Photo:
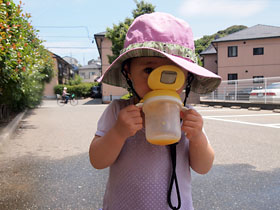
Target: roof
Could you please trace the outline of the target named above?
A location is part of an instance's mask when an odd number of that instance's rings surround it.
[[[212,43],[221,42],[235,41],[242,40],[263,39],[264,38],[275,38],[280,37],[280,27],[265,25],[259,24],[242,30],[231,34],[226,36],[212,41]]]
[[[102,32],[94,34],[94,36],[105,36],[106,32]]]
[[[217,52],[215,48],[214,48],[212,44],[210,44],[205,50],[200,53],[200,55],[212,54],[216,54]]]
[[[48,50],[51,54],[52,53],[53,56],[51,57],[55,58],[69,66],[72,70],[73,68],[73,66],[64,59],[58,55]]]

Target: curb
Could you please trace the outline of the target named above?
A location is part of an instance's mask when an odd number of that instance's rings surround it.
[[[18,126],[20,121],[21,121],[24,116],[26,112],[27,111],[24,111],[20,113],[6,126],[6,127],[2,129],[0,137],[0,146],[2,146],[6,141],[10,139],[12,135]]]
[[[262,109],[259,107],[249,107],[248,110],[255,111],[260,111]]]
[[[241,109],[241,106],[231,106],[230,109]]]
[[[224,107],[220,105],[216,105],[215,104],[214,108],[220,109]]]

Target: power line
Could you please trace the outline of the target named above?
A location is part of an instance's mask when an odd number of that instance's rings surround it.
[[[86,30],[87,31],[87,35],[89,36],[87,36],[92,42],[92,38],[90,38],[89,31],[87,26],[36,26],[34,27],[41,28],[82,28]]]
[[[56,49],[54,48],[61,49],[98,49],[94,47],[55,47],[49,46],[45,48],[50,49],[48,48]]]
[[[86,36],[46,36],[42,35],[39,37],[48,37],[61,38],[84,38],[88,39],[88,37]]]

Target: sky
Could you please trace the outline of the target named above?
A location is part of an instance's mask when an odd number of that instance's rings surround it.
[[[115,23],[117,25],[127,17],[132,18],[132,12],[136,7],[135,0],[21,0],[23,4],[23,11],[31,14],[31,25],[39,30],[38,35],[43,41],[45,47],[56,54],[62,57],[69,56],[76,58],[81,65],[87,65],[87,62],[92,59],[97,59],[99,55],[94,38],[94,34],[105,32],[108,27],[112,28]],[[195,40],[206,35],[211,35],[220,30],[223,30],[233,25],[244,25],[249,27],[260,24],[275,26],[280,27],[280,0],[146,0],[145,2],[155,5],[155,11],[169,13],[188,22],[192,28]],[[17,5],[20,0],[13,0]]]

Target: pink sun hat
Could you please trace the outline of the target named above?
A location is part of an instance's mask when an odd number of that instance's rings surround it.
[[[112,85],[126,88],[128,86],[126,80],[121,72],[122,64],[124,61],[130,58],[141,57],[165,57],[172,61],[184,70],[185,70],[194,74],[194,79],[191,87],[191,91],[201,94],[212,92],[218,87],[221,82],[221,77],[206,69],[198,65],[196,56],[192,30],[188,23],[169,14],[157,12],[146,14],[140,16],[136,18],[129,28],[126,37],[123,50],[122,50],[120,55],[107,69],[99,81]]]

